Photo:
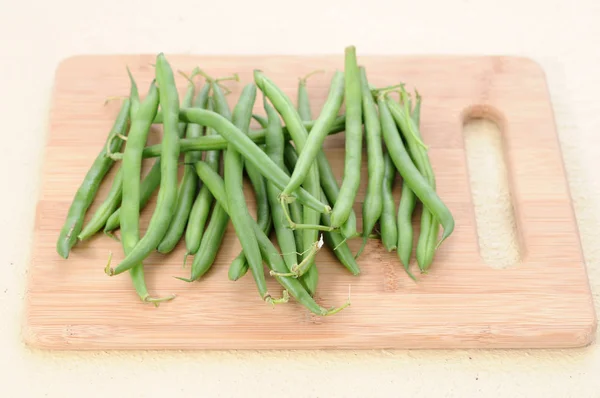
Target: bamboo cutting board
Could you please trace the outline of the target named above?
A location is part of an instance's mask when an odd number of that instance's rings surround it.
[[[103,271],[110,251],[115,264],[123,258],[120,244],[101,234],[75,247],[67,261],[55,253],[55,242],[74,193],[100,148],[120,106],[117,100],[104,106],[106,97],[128,95],[129,85],[124,66],[129,65],[144,94],[153,76],[154,55],[130,56],[81,56],[65,60],[57,70],[36,220],[28,284],[24,336],[29,345],[49,349],[316,349],[577,347],[589,344],[594,335],[596,320],[544,74],[537,64],[522,58],[494,57],[359,57],[374,87],[405,82],[423,95],[422,131],[437,178],[438,192],[456,217],[456,231],[440,248],[430,273],[415,283],[405,275],[395,253],[387,253],[378,241],[372,240],[359,260],[363,274],[354,278],[338,264],[328,249],[320,252],[317,259],[320,281],[316,299],[325,307],[343,304],[351,287],[351,307],[329,318],[315,318],[294,301],[273,308],[261,302],[250,275],[235,283],[227,280],[227,266],[241,249],[231,226],[212,270],[201,281],[187,285],[172,276],[189,276],[189,268],[182,269],[183,242],[169,255],[152,254],[145,263],[149,290],[156,295],[177,294],[177,298],[156,308],[138,301],[127,273],[109,278]],[[491,267],[482,260],[470,181],[463,127],[464,121],[476,116],[491,118],[500,126],[513,212],[519,260],[502,270]],[[309,86],[315,118],[324,101],[333,69],[343,67],[343,55],[318,57],[265,56],[243,57],[168,56],[174,70],[189,71],[197,65],[216,77],[238,72],[242,83],[231,84],[230,106],[234,104],[244,84],[252,81],[252,69],[261,68],[294,99],[298,77],[318,68],[328,72],[311,78]],[[327,153],[339,178],[343,171],[343,133],[326,139]],[[153,201],[142,215],[145,229],[154,205]],[[270,278],[270,292],[281,293],[281,288]],[[104,198],[110,185],[103,184],[97,198]],[[179,75],[177,79],[182,94],[187,82]],[[366,164],[359,199],[364,198]],[[361,242],[357,238],[350,246],[355,253]],[[88,213],[88,219],[98,205],[98,199]],[[250,206],[254,208],[253,195],[248,195]],[[262,113],[260,95],[256,110]],[[360,219],[360,204],[355,205]]]

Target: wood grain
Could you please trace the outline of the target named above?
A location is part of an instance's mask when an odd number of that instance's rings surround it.
[[[76,246],[67,261],[55,253],[55,242],[74,193],[103,142],[119,107],[118,101],[103,106],[106,97],[128,94],[129,85],[124,66],[129,65],[143,93],[153,77],[153,55],[83,56],[67,59],[57,69],[45,155],[41,192],[38,203],[26,301],[24,337],[29,345],[49,349],[85,350],[128,349],[315,349],[579,347],[590,343],[597,325],[544,75],[538,65],[526,59],[505,57],[359,57],[375,87],[404,82],[411,88],[417,87],[425,99],[422,112],[422,134],[429,147],[439,193],[456,217],[456,231],[440,248],[431,272],[414,284],[404,273],[394,253],[387,253],[378,241],[371,241],[359,261],[363,274],[352,278],[326,249],[318,254],[320,281],[317,297],[322,306],[343,304],[351,287],[352,306],[333,317],[315,318],[295,302],[273,308],[262,303],[250,276],[234,283],[227,280],[227,265],[241,249],[231,226],[212,270],[200,281],[189,285],[172,277],[188,275],[190,269],[182,269],[183,241],[171,255],[152,254],[145,263],[149,288],[156,295],[178,294],[176,299],[157,308],[138,301],[127,274],[109,278],[102,272],[110,251],[115,263],[123,258],[120,244],[102,235]],[[493,119],[501,128],[521,262],[505,269],[495,269],[485,264],[480,255],[463,132],[464,120],[477,115]],[[328,73],[311,77],[309,88],[315,115],[325,99],[332,70],[343,67],[343,56],[299,57],[288,56],[212,57],[169,55],[173,68],[188,71],[198,65],[216,77],[238,72],[243,83],[233,84],[229,100],[232,107],[244,83],[251,82],[253,68],[261,68],[295,99],[297,78],[314,69],[327,69]],[[339,179],[343,171],[343,133],[326,139],[327,153]],[[145,228],[154,205],[152,201],[141,217]],[[366,170],[365,162],[359,201],[364,197]],[[110,184],[103,184],[97,198],[105,198]],[[268,280],[272,293],[282,291],[274,280]],[[182,94],[185,88],[185,79],[177,79]],[[357,239],[350,244],[355,252],[360,244]],[[88,213],[88,218],[100,203],[98,199]],[[249,205],[254,206],[252,195],[248,195]],[[360,217],[360,202],[355,207]]]

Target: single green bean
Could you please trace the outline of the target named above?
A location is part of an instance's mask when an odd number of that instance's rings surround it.
[[[185,281],[190,282],[197,280],[205,274],[212,266],[221,246],[227,227],[229,220],[229,216],[223,207],[216,202],[212,211],[210,220],[200,243],[199,249],[194,257],[192,267],[190,279],[178,278]],[[201,167],[205,167],[216,173],[209,165],[201,161],[196,163],[196,170],[200,178],[203,179]]]
[[[78,235],[78,239],[82,241],[88,239],[105,226],[106,222],[114,211],[118,208],[122,198],[123,174],[122,169],[119,168],[113,180],[109,193],[104,201],[99,207],[87,224]],[[140,105],[139,93],[137,85],[129,68],[126,68],[130,81],[130,93],[129,97],[131,105],[129,110],[130,114],[130,120],[132,120]]]
[[[264,178],[256,167],[251,164],[246,163],[243,167],[244,167],[253,187],[257,208],[257,223],[266,234],[269,234],[272,227],[272,222],[267,190],[267,185]],[[242,249],[242,251],[233,261],[230,267],[230,271],[229,276],[235,280],[241,278],[247,271],[249,266]]]
[[[444,230],[441,240],[437,243],[436,248],[453,232],[454,226],[454,219],[451,213],[447,207],[427,181],[421,174],[413,162],[404,145],[388,106],[384,96],[379,96],[378,101],[381,122],[384,140],[390,155],[398,171],[414,193],[423,204],[431,212],[433,216],[440,220]]]
[[[253,113],[252,118],[258,122],[262,129],[267,129],[268,122],[267,118],[261,115],[255,114],[254,115]]]
[[[186,122],[202,124],[208,127],[212,127],[242,154],[247,162],[251,163],[257,167],[263,176],[274,183],[281,190],[289,180],[289,178],[284,171],[279,169],[265,153],[248,136],[226,119],[217,113],[199,109],[185,109],[180,113]],[[304,189],[299,189],[295,195],[299,201],[309,207],[321,212],[329,212],[331,209]]]
[[[227,146],[227,140],[219,135],[205,136],[194,139],[181,139],[181,153],[192,151],[224,150]],[[248,136],[256,145],[264,144],[266,129],[254,130],[249,132]],[[144,158],[159,157],[162,149],[162,147],[160,143],[155,145],[147,146],[144,150]],[[344,131],[345,127],[345,115],[337,117],[329,133],[331,135]],[[304,122],[305,127],[310,131],[314,123],[315,122]],[[119,152],[112,155],[114,159],[118,160],[123,156]],[[290,138],[284,125],[284,132],[286,135],[286,140]],[[185,112],[184,108],[181,112]]]
[[[225,156],[224,177],[230,217],[238,238],[242,246],[244,254],[254,277],[261,299],[267,302],[273,301],[267,289],[260,250],[255,236],[252,232],[252,217],[247,207],[243,189],[243,159],[240,153],[230,143]],[[249,128],[252,111],[256,96],[256,85],[248,84],[244,88],[236,105],[233,112],[233,124],[243,132]]]
[[[397,222],[398,226],[398,246],[397,251],[399,259],[408,275],[414,280],[417,280],[410,271],[410,260],[413,247],[413,237],[414,233],[413,229],[412,220],[414,209],[416,205],[416,197],[406,182],[403,181],[402,192],[399,205]],[[418,97],[412,114],[412,118],[418,127],[420,123],[420,109],[421,101]]]
[[[316,315],[325,316],[332,315],[347,307],[350,303],[348,302],[340,307],[334,308],[328,310],[318,305],[311,296],[309,292],[304,288],[298,279],[290,277],[280,277],[276,276],[277,281],[286,289],[286,291],[300,303]],[[261,254],[270,269],[276,273],[285,273],[287,268],[280,254],[266,234],[260,228],[254,219],[251,218],[253,230],[260,248]],[[209,188],[216,201],[224,207],[222,207],[227,213],[229,210],[227,196],[224,182],[220,175],[209,167],[202,167],[203,174],[199,176]]]
[[[120,148],[122,144],[122,140],[113,138],[119,134],[124,135],[127,129],[128,123],[130,119],[130,112],[131,100],[127,97],[123,102],[121,108],[109,133],[105,144],[100,152],[97,156],[77,191],[69,208],[65,222],[62,227],[57,241],[56,248],[59,255],[64,258],[68,258],[71,248],[76,244],[78,236],[83,226],[85,216],[88,209],[94,200],[100,184],[113,165],[115,161],[106,155],[110,152],[117,152]]]
[[[392,193],[394,181],[396,176],[396,168],[389,153],[386,152],[383,157],[384,161],[384,171],[382,189],[382,201],[383,199],[382,213],[380,219],[381,238],[385,249],[389,252],[396,250],[397,246],[398,238],[397,224],[395,218],[396,212],[395,205],[395,201]]]
[[[349,271],[354,275],[359,275],[360,270],[355,257],[352,253],[347,243],[347,239],[339,232],[335,231],[324,232],[324,242],[338,259],[346,268]],[[327,214],[321,214],[322,223],[327,226],[331,224],[330,216]]]
[[[157,187],[159,186],[161,177],[160,170],[160,159],[158,158],[151,168],[145,176],[141,183],[140,205],[140,209],[144,208],[150,200]],[[104,227],[104,233],[110,236],[112,235],[111,231],[117,230],[120,226],[121,209],[117,208],[109,217]]]
[[[290,174],[289,170],[293,170],[293,167],[298,157],[296,150],[288,141],[284,145],[284,170],[288,176]],[[302,221],[302,205],[297,201],[289,203],[290,216],[293,220]],[[302,261],[303,245],[303,230],[299,229],[293,230],[296,243],[296,248],[298,255],[298,262]]]
[[[414,280],[416,279],[409,270],[410,264],[410,259],[413,247],[413,236],[412,217],[416,204],[416,197],[407,183],[403,181],[402,186],[402,192],[398,208],[397,223],[398,236],[397,249],[397,253],[400,261],[408,275]]]
[[[114,270],[109,269],[109,275],[115,275],[130,269],[149,255],[157,246],[166,233],[166,229],[174,214],[177,196],[179,144],[178,126],[179,120],[179,97],[172,70],[164,54],[160,53],[157,57],[156,64],[156,78],[159,88],[160,105],[163,112],[163,130],[161,164],[161,180],[157,203],[145,234],[133,249]]]
[[[304,147],[300,152],[298,161],[288,184],[283,190],[281,195],[287,196],[293,192],[302,185],[305,179],[309,174],[309,170],[315,166],[315,160],[318,154],[321,150],[322,145],[341,106],[344,96],[344,73],[337,71],[332,78],[328,97],[316,122],[306,140]]]
[[[347,221],[353,206],[360,185],[361,169],[362,147],[362,108],[361,81],[356,56],[356,50],[354,46],[350,46],[345,49],[345,65],[344,69],[345,81],[345,106],[346,110],[345,153],[344,174],[337,202],[333,206],[331,217],[331,222],[334,227],[339,227]]]
[[[187,250],[186,255],[195,255],[199,249],[208,217],[213,201],[212,195],[206,186],[202,185],[191,210],[188,224],[186,230],[185,241]],[[220,151],[207,151],[205,157],[205,162],[216,171],[219,171],[220,157]],[[212,128],[206,128],[206,136],[215,135],[216,133]],[[208,98],[207,110],[213,110],[212,98]]]
[[[139,212],[140,180],[142,161],[142,152],[148,136],[152,121],[158,109],[159,95],[154,80],[145,99],[140,105],[138,109],[132,116],[132,121],[122,165],[123,175],[123,196],[122,203],[123,213],[121,229],[121,242],[126,256],[140,240],[139,219]],[[130,271],[134,287],[142,301],[151,302],[157,304],[162,301],[172,300],[174,296],[159,298],[150,297],[145,281],[143,263],[137,263]]]
[[[383,210],[383,183],[384,163],[383,158],[381,129],[376,106],[372,96],[365,69],[364,67],[359,67],[361,84],[362,102],[368,154],[367,158],[368,162],[368,182],[366,194],[362,207],[363,221],[363,243],[356,257],[358,257],[362,252],[375,225],[380,218]]]
[[[284,262],[290,272],[298,263],[298,252],[294,235],[294,231],[288,228],[285,222],[285,210],[279,205],[279,197],[280,191],[273,183],[269,182],[267,186],[268,190],[268,197],[275,231],[278,243],[282,253]],[[278,114],[274,108],[268,104],[265,96],[264,98],[263,105],[267,115],[266,149],[266,153],[278,167],[285,170],[285,166],[283,158],[285,141],[280,119]],[[290,206],[286,203],[285,206]]]
[[[186,227],[197,193],[198,182],[198,177],[194,168],[194,163],[202,158],[202,152],[196,151],[186,153],[184,160],[184,173],[179,187],[175,213],[171,222],[162,240],[158,246],[157,251],[164,254],[171,252],[180,240]],[[210,84],[205,84],[196,97],[193,106],[199,108],[206,108],[207,103],[210,90]],[[201,137],[202,133],[203,127],[197,124],[187,124],[186,137],[191,139]],[[192,80],[189,86],[189,90],[193,92],[196,88]]]

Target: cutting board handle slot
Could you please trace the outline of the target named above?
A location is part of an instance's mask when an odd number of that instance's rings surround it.
[[[522,259],[521,245],[519,244],[518,227],[515,217],[513,196],[511,195],[510,170],[507,166],[504,138],[502,128],[503,124],[501,113],[488,106],[476,106],[468,109],[463,115],[463,133],[472,201],[475,215],[480,256],[485,264],[496,269],[502,269],[518,265]]]

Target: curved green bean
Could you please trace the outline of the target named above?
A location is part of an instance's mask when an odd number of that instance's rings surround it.
[[[140,209],[144,208],[150,200],[157,187],[159,186],[161,177],[160,170],[160,159],[157,159],[152,167],[144,177],[141,183],[140,205]],[[121,209],[117,208],[108,218],[104,227],[104,233],[111,236],[111,232],[119,228],[120,227]]]
[[[122,139],[114,139],[117,134],[125,134],[130,118],[130,112],[131,100],[126,98],[123,103],[116,119],[109,133],[105,144],[88,171],[76,193],[67,213],[66,219],[62,227],[57,240],[56,247],[57,253],[64,258],[68,258],[71,248],[76,244],[78,236],[83,226],[84,218],[89,207],[93,202],[101,182],[114,164],[114,160],[107,156],[107,153],[119,151],[122,145]]]
[[[177,196],[178,174],[179,140],[178,129],[179,125],[179,97],[172,70],[163,53],[157,55],[156,66],[156,78],[159,88],[160,105],[163,113],[163,130],[161,164],[161,180],[157,203],[145,234],[134,248],[121,262],[115,269],[109,269],[109,275],[115,275],[123,272],[131,268],[148,256],[157,246],[166,232],[166,227],[173,217]]]
[[[246,171],[254,191],[257,209],[257,223],[266,234],[268,234],[272,227],[272,222],[267,190],[267,185],[264,178],[256,167],[251,164],[246,163],[243,167]],[[229,278],[232,280],[236,280],[242,277],[247,271],[249,266],[243,251],[235,258],[230,266]],[[247,132],[249,129],[241,130]],[[257,89],[253,86],[255,91]]]
[[[119,168],[113,180],[109,193],[104,201],[98,208],[90,220],[78,235],[78,239],[82,241],[88,239],[105,226],[106,222],[112,214],[119,206],[122,197],[123,175],[122,168]],[[130,81],[130,93],[129,97],[131,104],[129,111],[130,113],[130,120],[132,120],[140,106],[139,94],[137,85],[129,68],[126,68]]]
[[[199,249],[194,257],[192,267],[190,279],[178,278],[185,281],[190,282],[197,280],[207,272],[212,266],[220,248],[226,231],[229,220],[229,216],[223,207],[216,202],[212,211],[210,220],[200,243]],[[196,171],[202,180],[201,169],[199,168],[206,167],[215,172],[212,167],[201,161],[196,163]]]
[[[441,223],[444,229],[442,237],[435,247],[437,248],[446,238],[452,234],[454,227],[454,218],[449,210],[425,178],[421,174],[413,162],[404,145],[400,134],[397,128],[384,97],[379,95],[378,102],[383,136],[390,155],[398,171],[414,193],[423,204]]]
[[[397,246],[398,238],[397,224],[395,219],[396,217],[395,201],[392,193],[394,181],[396,176],[396,168],[389,153],[385,153],[383,157],[384,161],[384,171],[382,189],[382,201],[383,199],[382,213],[380,219],[381,238],[385,249],[389,252],[396,250]]]
[[[416,279],[409,269],[410,265],[410,259],[413,248],[413,233],[412,218],[416,202],[416,197],[406,182],[403,182],[402,191],[399,205],[397,222],[398,224],[398,247],[397,251],[399,259],[408,275],[414,280]],[[413,120],[418,127],[420,123],[420,108],[421,102],[419,96],[412,113]],[[391,115],[394,115],[393,110]],[[436,236],[437,238],[437,229]]]
[[[157,251],[164,254],[171,252],[179,242],[186,228],[196,195],[199,181],[194,167],[194,163],[202,158],[202,151],[187,152],[184,158],[185,166],[184,173],[178,191],[175,213],[163,238],[157,248]],[[210,90],[210,84],[205,84],[196,97],[193,106],[199,108],[206,108],[207,103]],[[202,133],[203,127],[197,124],[187,124],[186,137],[191,139],[201,137]],[[193,92],[196,89],[192,80],[188,88]]]
[[[254,115],[253,113],[252,118],[258,122],[262,129],[267,129],[268,122],[267,118],[261,115],[255,114]]]
[[[243,159],[241,155],[231,144],[227,150],[225,157],[224,178],[230,217],[238,238],[242,246],[244,255],[255,280],[261,298],[268,303],[273,301],[267,289],[260,250],[255,236],[252,232],[252,217],[247,207],[243,189]],[[248,84],[244,88],[236,105],[233,112],[233,124],[242,131],[248,130],[251,119],[252,109],[256,96],[256,85]]]
[[[132,115],[132,121],[122,165],[123,175],[123,195],[122,202],[123,216],[121,226],[121,240],[125,256],[129,253],[139,241],[140,232],[139,227],[139,212],[140,180],[142,161],[142,153],[154,117],[158,109],[159,97],[154,80],[151,85],[150,90],[145,99],[139,106],[138,110]],[[137,263],[130,271],[134,287],[142,301],[155,303],[170,300],[175,296],[160,298],[150,297],[145,281],[143,263]]]
[[[337,71],[334,75],[332,79],[328,96],[320,114],[306,140],[304,147],[300,151],[298,161],[293,171],[289,182],[284,189],[281,194],[286,197],[302,185],[311,168],[315,166],[315,159],[321,150],[322,145],[339,110],[343,101],[344,95],[344,73]],[[303,97],[308,98],[307,94]]]
[[[294,231],[288,228],[285,222],[285,210],[280,206],[279,199],[280,191],[273,183],[269,182],[267,186],[271,212],[275,231],[278,243],[282,253],[284,262],[290,272],[298,263],[298,251],[296,245]],[[266,145],[266,153],[278,167],[285,170],[285,166],[283,157],[285,141],[280,119],[278,114],[274,108],[270,106],[264,97],[263,105],[267,115],[267,132],[265,137]],[[285,206],[290,206],[286,203]]]
[[[408,275],[414,280],[416,279],[409,269],[410,265],[410,259],[413,247],[413,233],[412,218],[416,203],[416,197],[407,183],[403,181],[402,186],[402,191],[397,214],[397,235],[398,239],[397,244],[397,253],[400,261]]]
[[[359,68],[360,73],[362,100],[368,154],[367,158],[368,162],[368,182],[366,194],[362,207],[363,221],[363,243],[356,257],[358,257],[362,252],[375,225],[380,218],[383,210],[383,183],[384,163],[383,158],[381,129],[376,107],[369,85],[364,66]]]
[[[185,236],[186,251],[186,255],[195,255],[199,249],[206,224],[213,201],[212,195],[206,186],[203,184],[196,198],[190,214]],[[205,162],[217,172],[219,170],[220,158],[220,151],[207,151],[205,157]],[[206,137],[217,134],[212,128],[206,128]],[[213,110],[212,98],[208,98],[207,110]]]
[[[344,174],[337,202],[333,206],[331,217],[331,222],[334,227],[339,227],[347,221],[353,206],[360,185],[362,150],[362,109],[361,80],[356,58],[356,50],[354,46],[350,46],[345,49],[345,67],[344,65],[345,82],[346,130]]]
[[[213,136],[205,136],[194,139],[181,139],[181,152],[186,153],[190,151],[224,150],[227,146],[227,140],[219,135]],[[264,144],[266,129],[253,130],[248,133],[248,137],[257,145]],[[159,157],[162,147],[160,143],[155,145],[147,146],[144,150],[144,158]],[[331,135],[344,131],[345,127],[345,115],[337,117],[329,133]],[[315,122],[304,122],[305,127],[310,131],[314,123]],[[113,155],[114,159],[118,160],[123,156],[119,152]],[[289,135],[285,126],[284,131],[287,140]],[[184,108],[181,112],[185,112]]]

